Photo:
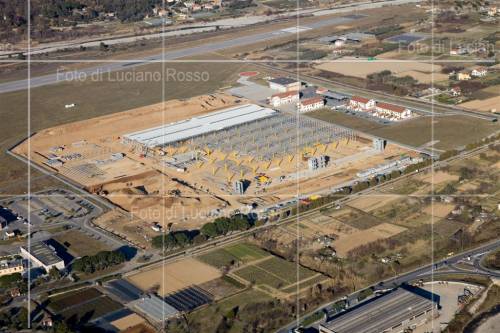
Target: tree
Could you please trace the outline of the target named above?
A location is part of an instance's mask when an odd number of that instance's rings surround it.
[[[216,219],[215,218],[214,222],[217,232],[218,235],[224,235],[228,233],[231,229],[230,224],[230,219],[226,217],[221,217]]]
[[[51,280],[59,280],[61,277],[61,273],[59,271],[56,267],[52,267],[49,271],[48,273]]]
[[[72,333],[73,331],[69,328],[65,322],[55,322],[53,327],[52,330],[53,333]]]
[[[217,236],[217,229],[214,223],[207,223],[203,225],[200,231],[201,233],[202,234],[209,238],[213,238],[213,237]]]

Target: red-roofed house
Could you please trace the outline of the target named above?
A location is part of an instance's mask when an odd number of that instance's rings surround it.
[[[461,88],[459,86],[455,86],[450,89],[450,94],[455,97],[461,95]]]
[[[317,96],[312,98],[302,99],[298,104],[298,108],[299,112],[307,112],[315,110],[324,107],[324,99],[321,97]]]
[[[362,97],[358,96],[354,96],[350,99],[349,103],[349,107],[352,109],[356,111],[369,111],[374,109],[375,107],[375,100]]]
[[[277,107],[278,107],[284,104],[288,104],[296,102],[299,100],[299,95],[298,91],[287,91],[289,92],[278,93],[273,95],[269,98],[269,102],[272,106]]]
[[[397,105],[381,102],[377,102],[376,105],[376,111],[380,116],[395,120],[405,119],[411,117],[411,111],[408,109]]]

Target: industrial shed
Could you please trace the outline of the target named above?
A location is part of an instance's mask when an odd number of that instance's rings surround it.
[[[277,111],[259,106],[254,104],[245,104],[215,112],[181,121],[168,124],[136,132],[124,135],[123,139],[124,143],[138,143],[151,148],[162,146],[190,139],[205,134],[218,131],[236,126],[270,117],[277,114]]]
[[[338,315],[331,320],[319,326],[319,333],[362,333],[403,332],[406,328],[419,326],[429,319],[433,312],[437,313],[439,302],[439,296],[430,293],[422,289],[406,286],[396,289],[384,295],[367,302]]]

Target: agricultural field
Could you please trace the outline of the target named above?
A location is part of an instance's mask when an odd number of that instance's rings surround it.
[[[47,300],[49,309],[70,324],[84,324],[89,322],[94,319],[123,308],[122,305],[103,295],[101,292],[94,288],[85,288],[48,298]]]
[[[245,285],[249,286],[254,286],[258,289],[271,295],[278,297],[282,297],[297,292],[297,283],[298,281],[300,290],[326,280],[325,276],[316,273],[293,262],[280,258],[269,253],[250,243],[241,243],[215,250],[198,257],[198,259],[218,268],[223,269],[229,272],[228,276]]]
[[[215,250],[203,255],[197,257],[197,259],[215,267],[220,268],[233,265],[236,263],[243,264],[266,257],[271,255],[266,252],[252,244],[244,243],[233,245],[224,248]]]
[[[250,309],[254,306],[263,302],[268,302],[273,301],[271,297],[265,293],[254,289],[249,289],[233,296],[223,299],[208,306],[192,312],[187,315],[188,319],[192,324],[193,331],[196,331],[196,327],[200,327],[199,331],[210,332],[215,332],[217,327],[220,323],[219,320],[220,314],[225,314],[235,308],[239,308],[239,313],[243,316],[248,316],[252,314],[252,311],[249,312],[245,309]],[[232,331],[236,332],[241,331],[243,325],[245,321],[244,317],[240,318],[241,319],[235,322]]]
[[[161,297],[189,287],[195,285],[199,285],[203,283],[217,279],[223,274],[218,269],[193,258],[187,258],[172,263],[164,264],[135,273],[127,277],[127,280],[143,291],[156,290]]]
[[[48,299],[49,303],[48,305],[51,310],[55,312],[60,312],[69,307],[74,305],[92,300],[104,296],[101,292],[94,288],[84,288],[72,292],[66,293],[52,297]]]
[[[341,62],[334,62],[324,63],[316,66],[317,69],[341,74],[345,76],[352,76],[364,79],[367,75],[387,70],[391,71],[396,76],[401,77],[409,75],[421,83],[430,83],[433,77],[435,82],[446,80],[448,79],[448,75],[440,73],[441,69],[441,65],[434,65],[434,67],[429,63],[415,61],[413,62],[379,62],[375,61],[367,62],[361,62],[354,58],[343,58]],[[352,62],[347,61],[352,60]]]
[[[300,220],[300,225],[289,225],[261,232],[256,237],[260,244],[272,244],[272,250],[284,256],[293,255],[294,245],[300,238],[301,262],[302,266],[326,273],[332,277],[333,284],[337,286],[368,285],[384,276],[390,276],[420,266],[433,258],[441,258],[450,253],[488,241],[498,234],[498,213],[497,206],[499,198],[500,153],[497,146],[492,147],[475,156],[453,162],[432,172],[421,172],[386,185],[367,195],[360,196],[338,207],[320,210]],[[290,286],[279,289],[285,292],[294,289]],[[277,285],[277,281],[266,276],[270,283]],[[255,274],[254,271],[243,271],[244,274]]]
[[[121,304],[114,301],[110,298],[106,296],[104,296],[92,300],[85,303],[80,303],[77,305],[61,312],[59,314],[65,321],[72,322],[77,322],[81,324],[103,316],[107,314],[118,310],[124,308]]]

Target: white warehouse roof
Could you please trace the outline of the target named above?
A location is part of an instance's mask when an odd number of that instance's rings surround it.
[[[209,113],[209,114],[144,130],[124,135],[124,139],[136,141],[149,147],[156,147],[184,140],[208,133],[221,130],[275,115],[277,111],[259,106],[254,104],[246,104],[225,109],[221,111]]]

